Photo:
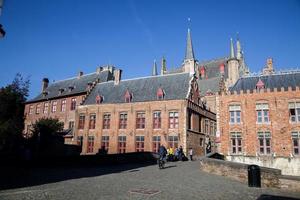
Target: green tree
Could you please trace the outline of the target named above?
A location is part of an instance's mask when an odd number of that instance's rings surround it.
[[[30,82],[28,78],[24,79],[18,72],[15,77],[12,83],[4,87],[0,88],[0,151],[8,153],[11,153],[19,147],[22,137],[22,133],[24,126],[24,104],[28,96]]]

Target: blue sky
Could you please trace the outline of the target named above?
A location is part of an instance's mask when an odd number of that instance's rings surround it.
[[[84,73],[93,73],[98,65],[112,64],[123,69],[123,79],[150,75],[154,59],[159,61],[163,55],[167,59],[167,67],[176,67],[181,64],[185,53],[185,43],[188,25],[188,18],[192,18],[190,24],[195,55],[199,61],[228,56],[230,37],[235,38],[238,31],[245,55],[246,61],[252,72],[256,72],[262,69],[268,57],[273,57],[275,69],[287,69],[300,67],[300,1],[290,0],[273,1],[269,0],[237,1],[230,0],[226,1],[214,0],[210,1],[172,0],[167,1],[149,0],[107,0],[28,0],[24,1],[14,0],[5,0],[0,22],[4,27],[7,34],[0,42],[0,86],[4,86],[11,82],[16,73],[20,72],[24,76],[30,76],[31,83],[30,92],[30,99],[40,92],[42,78],[48,77],[50,81],[63,79],[76,76],[81,69]]]

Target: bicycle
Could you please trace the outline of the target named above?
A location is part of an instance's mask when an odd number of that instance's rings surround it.
[[[158,159],[158,163],[159,169],[163,169],[165,166],[165,159],[161,157]]]

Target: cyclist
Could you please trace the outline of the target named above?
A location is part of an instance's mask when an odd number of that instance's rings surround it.
[[[162,162],[164,162],[161,164],[164,164],[166,160],[167,151],[165,147],[162,145],[160,145],[158,153],[159,153],[159,165],[161,161]]]

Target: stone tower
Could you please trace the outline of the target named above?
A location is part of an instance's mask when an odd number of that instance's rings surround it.
[[[227,82],[227,87],[229,87],[233,85],[238,80],[239,76],[239,61],[235,56],[233,42],[231,37],[230,46],[230,57],[227,62],[228,66],[228,78],[226,82]]]

